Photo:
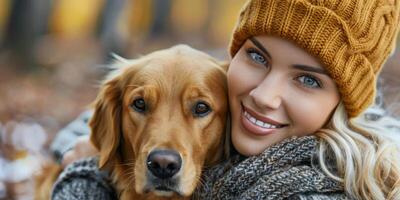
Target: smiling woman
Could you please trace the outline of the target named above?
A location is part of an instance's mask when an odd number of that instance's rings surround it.
[[[265,36],[252,37],[245,42],[231,62],[228,74],[229,95],[232,121],[232,143],[241,154],[248,156],[260,154],[265,148],[292,136],[303,136],[315,132],[326,124],[331,114],[338,104],[340,99],[338,90],[334,81],[327,74],[319,61],[302,49],[290,42],[277,37]]]
[[[212,177],[199,192],[202,199],[365,199],[369,200],[400,199],[400,142],[393,137],[395,129],[389,129],[380,123],[366,120],[366,109],[373,104],[378,73],[394,47],[396,36],[400,27],[400,1],[368,0],[319,1],[303,0],[249,0],[242,10],[230,44],[231,63],[227,73],[231,116],[231,130],[232,148],[237,151],[227,162],[208,171],[206,176]],[[384,116],[392,127],[400,127],[399,121],[388,116]]]

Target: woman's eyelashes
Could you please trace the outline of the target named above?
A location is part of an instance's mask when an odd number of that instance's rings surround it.
[[[322,81],[318,78],[312,75],[308,74],[303,74],[301,75],[296,77],[295,79],[303,86],[309,88],[322,88],[323,86]],[[255,48],[251,47],[251,48],[246,49],[246,53],[248,57],[249,57],[251,61],[257,64],[260,64],[268,67],[270,64],[269,60],[258,50]]]
[[[304,75],[297,76],[296,79],[298,81],[304,86],[308,88],[322,88],[322,83],[319,79],[314,76],[307,74],[302,74]]]
[[[258,64],[264,65],[268,65],[268,61],[257,49],[253,48],[250,48],[246,50],[247,56],[254,62]]]

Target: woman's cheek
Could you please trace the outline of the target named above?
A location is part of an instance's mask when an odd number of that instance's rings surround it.
[[[297,131],[294,131],[296,136],[301,136],[310,134],[315,132],[324,126],[325,122],[329,116],[330,112],[330,107],[317,99],[319,98],[312,95],[302,94],[304,95],[298,95],[295,97],[291,97],[292,101],[291,102],[292,106],[286,106],[291,110],[288,110],[289,114],[294,122],[297,126],[296,127]]]

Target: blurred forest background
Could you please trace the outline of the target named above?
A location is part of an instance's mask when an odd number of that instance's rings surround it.
[[[205,51],[222,60],[228,60],[227,47],[238,13],[245,0],[0,0],[0,199],[32,199],[33,186],[32,175],[40,166],[41,160],[49,159],[48,146],[54,136],[58,131],[84,111],[96,95],[98,83],[107,71],[106,66],[112,59],[111,52],[126,58],[134,58],[158,49],[166,48],[179,43],[184,43]],[[382,72],[382,91],[385,96],[383,104],[395,116],[400,116],[400,49],[391,58]]]

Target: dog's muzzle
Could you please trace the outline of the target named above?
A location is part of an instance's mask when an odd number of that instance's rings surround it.
[[[156,177],[162,179],[168,179],[173,177],[181,168],[182,160],[180,156],[176,151],[170,150],[153,150],[149,155],[147,159],[147,167],[150,172]]]
[[[178,152],[172,150],[168,150],[162,149],[164,150],[154,150],[147,156],[148,182],[147,189],[152,190],[159,191],[172,192],[181,193],[177,190],[179,182],[177,175],[180,170],[182,166],[182,159]]]

